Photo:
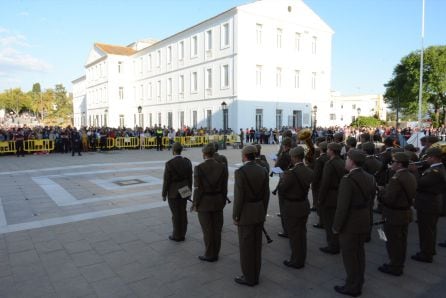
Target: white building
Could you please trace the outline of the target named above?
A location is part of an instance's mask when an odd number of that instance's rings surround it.
[[[227,104],[227,124],[234,130],[250,127],[276,127],[287,126],[302,127],[311,126],[312,106],[318,105],[318,124],[328,126],[331,76],[331,43],[333,30],[326,24],[301,0],[263,0],[233,8],[158,42],[150,41],[137,42],[125,47],[95,43],[86,62],[86,75],[73,81],[75,93],[74,100],[74,112],[75,126],[90,125],[118,127],[151,126],[158,124],[180,129],[181,126],[223,128],[222,102]],[[79,91],[84,83],[86,92]]]
[[[340,126],[349,125],[355,121],[358,116],[367,116],[372,117],[377,115],[380,120],[386,121],[387,113],[387,106],[384,101],[383,96],[379,94],[369,94],[357,95],[341,96],[339,93],[333,92],[329,105],[330,110],[328,127],[337,125]],[[317,117],[317,124],[319,127],[319,117]]]

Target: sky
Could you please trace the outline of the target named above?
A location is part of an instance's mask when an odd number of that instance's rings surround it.
[[[137,40],[149,38],[161,40],[233,7],[251,2],[250,0],[72,0],[0,0],[0,92],[10,88],[20,88],[24,91],[31,91],[33,83],[40,82],[42,89],[53,88],[55,84],[63,84],[69,92],[72,88],[71,81],[85,74],[84,65],[90,50],[95,42],[99,42],[118,45],[127,45]],[[332,43],[332,89],[346,95],[365,93],[383,93],[385,89],[384,84],[391,79],[393,70],[402,58],[412,52],[421,49],[421,32],[422,0],[303,0],[315,12],[335,31]],[[444,14],[446,7],[446,0],[426,0],[424,47],[435,45],[446,45],[446,18]]]

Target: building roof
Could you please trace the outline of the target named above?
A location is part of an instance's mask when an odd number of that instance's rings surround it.
[[[132,55],[137,52],[133,49],[129,47],[112,45],[100,43],[95,43],[95,46],[101,50],[108,54],[121,55],[130,56]]]

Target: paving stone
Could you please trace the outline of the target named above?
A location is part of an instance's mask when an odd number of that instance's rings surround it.
[[[81,240],[79,241],[75,241],[64,244],[64,247],[69,254],[78,253],[80,252],[92,250],[92,248],[90,244],[85,240]]]
[[[37,252],[40,253],[45,253],[59,250],[63,249],[62,245],[60,244],[58,240],[48,240],[50,241],[40,242],[36,243],[35,246]]]
[[[10,263],[12,266],[27,265],[31,264],[38,263],[40,262],[40,258],[35,250],[30,250],[26,251],[17,253],[13,253],[9,255],[10,259]]]
[[[95,291],[98,297],[111,298],[128,297],[132,297],[132,295],[135,295],[131,288],[129,287],[118,278],[116,277],[112,278],[106,279],[91,283],[91,284]]]
[[[104,261],[103,257],[99,255],[96,251],[92,250],[91,251],[87,251],[79,253],[73,254],[70,256],[76,266],[81,267],[90,265],[104,262]]]
[[[75,276],[70,278],[52,283],[53,287],[55,290],[58,297],[63,298],[82,297],[82,298],[91,296],[92,297],[97,297],[93,289],[83,276]]]

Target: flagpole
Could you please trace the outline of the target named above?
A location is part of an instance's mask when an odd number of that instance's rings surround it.
[[[420,64],[420,71],[419,92],[418,113],[418,125],[421,130],[422,118],[422,96],[423,88],[422,90],[423,80],[423,65],[424,45],[424,28],[425,8],[425,0],[422,0],[422,14],[421,35],[421,43]]]

